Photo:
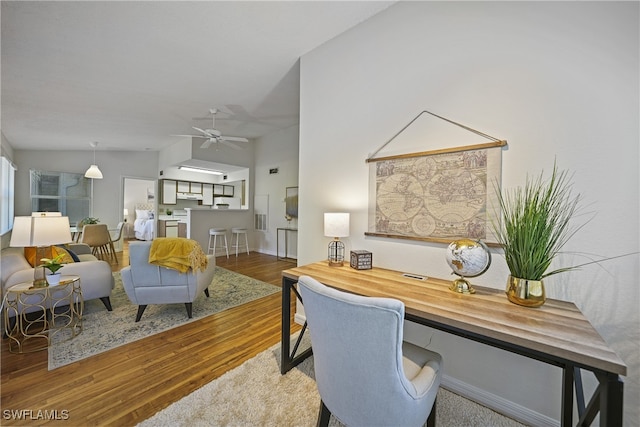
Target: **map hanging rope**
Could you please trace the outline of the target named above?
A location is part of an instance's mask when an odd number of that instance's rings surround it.
[[[367,158],[367,162],[372,161],[375,155],[376,155],[390,143],[399,135],[403,132],[417,120],[421,116],[426,113],[447,122],[460,127],[472,133],[476,134],[485,138],[493,141],[499,143],[504,142],[499,139],[462,124],[449,119],[426,110],[421,112],[398,132],[378,149],[372,154]]]

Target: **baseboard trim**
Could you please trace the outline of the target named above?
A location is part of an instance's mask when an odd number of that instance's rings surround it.
[[[560,426],[559,421],[508,400],[466,383],[445,374],[442,380],[441,386],[452,392],[477,403],[524,424],[542,427],[556,427]]]
[[[306,317],[297,313],[295,313],[294,318],[294,322],[303,326],[306,321]]]

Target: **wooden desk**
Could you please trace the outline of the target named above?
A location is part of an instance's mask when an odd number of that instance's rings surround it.
[[[308,275],[331,287],[359,295],[396,298],[405,303],[405,315],[408,320],[557,366],[563,369],[561,426],[573,425],[574,384],[576,389],[576,401],[580,418],[578,425],[590,425],[599,410],[601,426],[622,426],[623,383],[619,375],[626,375],[626,365],[607,344],[574,304],[550,299],[541,308],[525,308],[509,302],[502,290],[474,286],[476,293],[472,295],[454,293],[448,289],[450,281],[432,278],[420,280],[403,276],[401,272],[386,269],[356,270],[349,267],[329,267],[325,261],[282,271],[282,302],[281,373],[285,373],[311,354],[311,349],[296,356],[299,339],[290,353],[290,314],[291,291],[301,300],[295,284],[300,276]],[[579,368],[594,372],[599,384],[590,401],[585,405]],[[300,335],[307,329],[305,324]]]

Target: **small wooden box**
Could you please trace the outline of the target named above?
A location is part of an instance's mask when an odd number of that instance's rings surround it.
[[[372,269],[372,253],[368,251],[364,250],[350,250],[350,266],[355,269],[360,270]]]

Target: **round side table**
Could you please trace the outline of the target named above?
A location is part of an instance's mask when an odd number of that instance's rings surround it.
[[[71,275],[62,275],[59,285],[43,287],[34,287],[32,282],[23,282],[10,287],[7,291],[4,314],[6,336],[9,338],[9,350],[13,353],[22,353],[38,351],[48,348],[51,344],[54,336],[61,334],[61,341],[70,340],[82,332],[82,323],[83,301],[79,276]]]

